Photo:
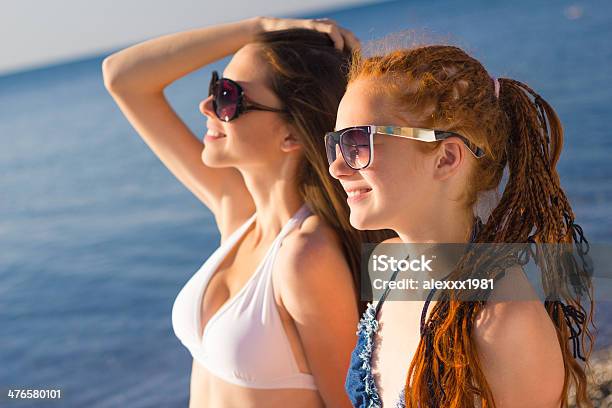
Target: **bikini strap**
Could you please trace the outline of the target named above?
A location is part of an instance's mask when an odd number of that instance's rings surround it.
[[[387,286],[376,306],[375,312],[375,316],[377,316],[379,311],[383,304],[390,291],[390,287],[388,284]],[[396,277],[400,270],[396,269],[391,276],[389,283],[390,282],[395,281]],[[408,258],[409,257],[405,258],[407,260]]]
[[[277,240],[282,241],[293,229],[297,225],[305,219],[311,212],[310,208],[305,201],[300,208],[299,208],[282,228],[277,237]]]

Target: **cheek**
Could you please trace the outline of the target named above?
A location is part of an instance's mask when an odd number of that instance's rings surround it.
[[[416,177],[418,177],[419,169],[411,156],[399,150],[395,151],[387,146],[383,149],[378,149],[375,154],[375,158],[372,166],[366,170],[370,170],[369,178],[382,190],[391,190],[403,187]]]
[[[415,152],[404,149],[389,150],[381,152],[375,159],[374,165],[370,168],[370,172],[363,175],[368,181],[373,189],[374,195],[378,204],[386,206],[405,205],[407,201],[423,195],[428,191],[428,186],[431,181],[428,176],[426,170],[426,163],[422,160],[424,159]]]
[[[225,127],[228,136],[220,143],[213,145],[214,149],[210,151],[212,157],[213,150],[216,156],[217,161],[223,160],[227,165],[235,165],[256,163],[269,161],[272,156],[279,151],[274,135],[275,128],[271,123],[260,120],[251,120],[256,118],[249,118],[247,113],[245,116]]]
[[[255,143],[252,133],[243,131],[237,131],[233,129],[227,130],[226,137],[222,139],[206,142],[201,157],[204,164],[211,167],[234,167],[239,165],[252,163],[254,159],[256,159],[262,156],[261,148],[261,144]]]
[[[379,210],[389,210],[402,196],[406,192],[405,185],[406,184],[405,177],[402,177],[402,172],[398,169],[384,166],[377,168],[372,168],[370,172],[363,174],[364,179],[372,189],[373,206]]]

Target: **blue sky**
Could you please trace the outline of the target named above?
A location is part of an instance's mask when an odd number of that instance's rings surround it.
[[[325,10],[377,2],[372,0],[177,0],[97,0],[2,0],[2,12],[0,16],[0,37],[2,41],[2,52],[0,56],[0,74],[2,74],[99,53],[163,34],[260,15],[281,17],[321,12],[323,17]]]

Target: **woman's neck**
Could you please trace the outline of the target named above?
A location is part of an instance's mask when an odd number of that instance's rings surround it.
[[[270,177],[274,172],[259,172],[242,171],[243,178],[246,186],[252,197],[256,208],[255,233],[254,237],[256,242],[267,242],[274,239],[287,222],[303,204],[303,200],[300,196],[294,178],[283,176]]]
[[[397,232],[400,239],[406,243],[464,243],[469,241],[470,235],[474,221],[474,216],[472,210],[454,207],[449,208],[434,210],[423,216],[415,217],[407,217],[400,221],[401,224],[391,228]]]

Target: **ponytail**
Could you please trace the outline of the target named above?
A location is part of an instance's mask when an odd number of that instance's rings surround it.
[[[580,226],[574,223],[574,214],[560,183],[556,167],[563,143],[563,131],[559,118],[551,106],[528,86],[513,79],[499,78],[499,98],[495,100],[508,124],[508,136],[505,148],[500,157],[502,168],[508,165],[509,175],[502,197],[476,236],[475,242],[488,243],[570,244],[566,245],[541,245],[537,253],[526,252],[527,257],[518,263],[525,264],[531,255],[540,270],[546,299],[544,305],[555,326],[563,357],[565,371],[562,406],[567,407],[568,388],[573,384],[576,389],[576,404],[580,407],[591,407],[586,390],[586,374],[577,359],[586,360],[591,352],[593,337],[589,329],[592,319],[593,304],[591,283],[587,273],[576,263],[567,263],[567,258],[575,243],[579,254],[583,253],[583,245],[588,244]],[[476,398],[485,407],[495,407],[492,393],[481,368],[472,335],[473,326],[477,315],[486,305],[486,301],[464,302],[445,297],[433,307],[409,370],[405,395],[407,407],[472,407]],[[471,254],[467,254],[448,278],[453,280],[467,273],[461,267]],[[582,305],[585,298],[590,307],[588,313]]]
[[[508,149],[508,164],[515,175],[513,185],[518,193],[515,201],[509,201],[508,208],[520,208],[523,216],[511,218],[512,222],[525,223],[521,232],[529,235],[518,235],[519,242],[558,243],[570,245],[542,246],[541,259],[534,258],[542,272],[546,300],[545,307],[555,326],[565,363],[565,375],[563,395],[566,395],[571,382],[576,386],[576,406],[591,406],[586,391],[586,374],[576,359],[586,361],[590,355],[594,338],[589,329],[593,322],[592,316],[593,304],[591,283],[587,271],[572,262],[568,265],[564,262],[571,254],[574,244],[581,259],[588,250],[588,243],[580,226],[574,222],[575,216],[560,183],[556,167],[563,143],[563,131],[559,118],[553,109],[543,98],[524,83],[504,78],[501,83],[501,108],[507,113],[511,128]],[[582,305],[584,297],[589,305],[588,313]],[[571,339],[573,349],[570,354],[569,345]],[[567,406],[567,401],[563,401],[563,407]],[[577,283],[572,277],[579,277]],[[534,228],[528,232],[525,228]]]

